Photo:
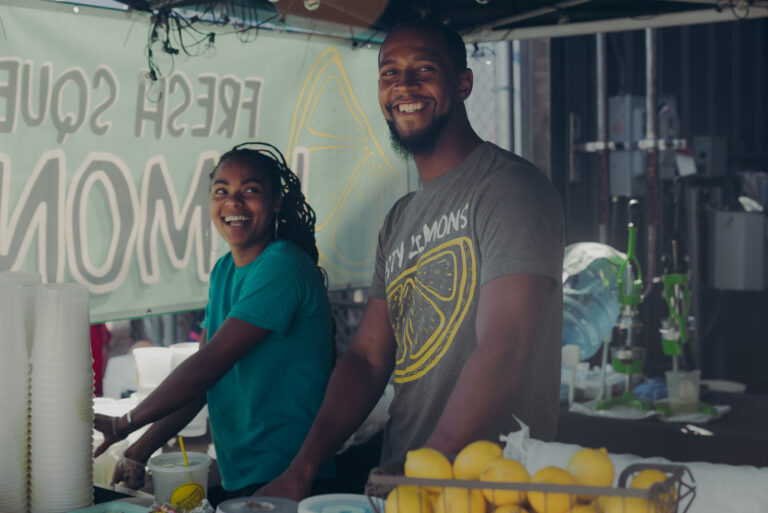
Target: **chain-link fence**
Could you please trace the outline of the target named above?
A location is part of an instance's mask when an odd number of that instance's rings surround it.
[[[476,45],[467,45],[467,65],[473,72],[474,80],[473,91],[465,103],[471,125],[482,139],[498,143],[496,130],[497,124],[497,111],[495,67],[496,52],[492,43],[480,43]]]

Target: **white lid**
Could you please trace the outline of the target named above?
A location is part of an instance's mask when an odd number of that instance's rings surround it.
[[[231,499],[219,504],[215,513],[296,513],[298,506],[298,502],[293,500],[277,497],[270,497],[251,496],[239,498]]]
[[[298,513],[378,513],[374,509],[368,496],[361,494],[324,494],[307,498],[299,502],[298,507]],[[371,496],[371,500],[382,502],[379,508],[383,512],[383,500]]]

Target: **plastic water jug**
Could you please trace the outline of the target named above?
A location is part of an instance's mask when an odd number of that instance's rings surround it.
[[[580,360],[587,360],[595,354],[610,335],[619,313],[616,284],[620,267],[626,256],[612,247],[598,243],[576,243],[568,246],[565,251],[563,271],[563,315],[562,346],[573,344],[580,348]]]

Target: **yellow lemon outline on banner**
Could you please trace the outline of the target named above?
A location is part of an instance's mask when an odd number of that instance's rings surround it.
[[[392,325],[397,343],[395,381],[401,383],[416,380],[428,372],[439,361],[449,348],[457,331],[468,311],[474,295],[477,280],[474,250],[471,240],[467,237],[457,237],[435,247],[421,255],[414,266],[403,271],[387,288],[387,300],[393,311],[393,318],[398,320]],[[418,317],[420,326],[433,327],[425,333],[415,333],[413,320]],[[418,339],[426,334],[428,339]]]
[[[205,497],[205,491],[202,485],[196,482],[190,482],[181,485],[174,490],[170,498],[171,503],[178,506],[183,511],[188,511],[193,509],[199,505]]]
[[[293,115],[290,134],[285,154],[289,165],[301,178],[303,192],[317,214],[316,230],[320,264],[328,273],[331,283],[369,283],[375,258],[376,236],[384,217],[394,201],[408,191],[408,181],[405,169],[396,169],[386,156],[356,98],[339,53],[334,47],[328,47],[315,61],[302,85]],[[314,182],[329,188],[329,193],[324,196],[313,197]]]

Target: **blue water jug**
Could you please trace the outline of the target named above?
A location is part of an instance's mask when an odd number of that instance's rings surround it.
[[[563,313],[562,346],[572,344],[580,347],[580,357],[582,361],[591,358],[601,347],[604,340],[608,339],[619,315],[616,284],[621,263],[626,258],[624,254],[607,245],[589,242],[569,245],[565,251],[563,270]]]

